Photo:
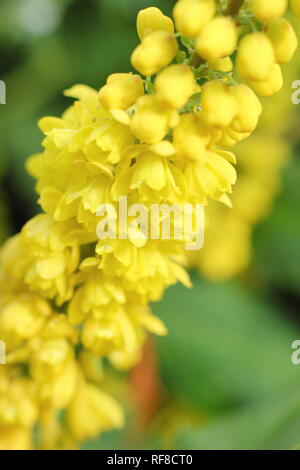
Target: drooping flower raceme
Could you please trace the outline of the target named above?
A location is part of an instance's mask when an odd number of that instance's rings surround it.
[[[114,236],[107,239],[98,236],[99,208],[105,204],[116,209],[120,198],[126,197],[129,204],[143,204],[149,211],[153,204],[207,204],[208,199],[231,205],[230,195],[236,182],[235,159],[230,147],[250,136],[257,126],[262,107],[257,94],[270,95],[278,91],[282,83],[280,65],[291,59],[298,42],[291,26],[282,16],[287,6],[283,1],[228,2],[211,0],[178,0],[174,9],[175,24],[158,9],[151,7],[138,13],[137,26],[140,43],[131,55],[131,62],[137,73],[117,73],[110,76],[99,92],[84,85],[77,85],[64,93],[75,101],[60,118],[47,117],[40,120],[39,126],[44,135],[43,152],[28,159],[28,170],[35,178],[42,212],[27,223],[20,233],[5,243],[1,254],[0,338],[7,345],[7,365],[0,368],[0,448],[69,448],[108,429],[122,427],[123,415],[120,406],[99,388],[99,362],[105,357],[117,368],[126,369],[138,362],[147,332],[164,335],[167,329],[150,311],[149,303],[159,300],[167,287],[179,281],[190,287],[186,266],[185,240],[176,238],[146,237],[141,227],[132,226],[132,215],[128,215],[124,231],[116,229]],[[113,227],[114,217],[112,213],[108,218],[108,225]]]

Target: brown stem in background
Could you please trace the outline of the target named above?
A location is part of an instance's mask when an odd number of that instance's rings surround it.
[[[227,10],[225,10],[225,15],[229,15],[233,16],[237,15],[241,7],[244,2],[244,0],[230,0],[229,3]]]
[[[153,340],[150,336],[143,348],[143,354],[141,362],[133,369],[130,375],[130,380],[133,391],[136,407],[138,426],[145,430],[158,410],[161,402],[161,396],[162,388],[159,377],[155,349]]]

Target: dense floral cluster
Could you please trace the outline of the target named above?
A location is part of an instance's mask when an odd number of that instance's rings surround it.
[[[249,136],[256,128],[262,108],[256,93],[269,96],[277,92],[282,84],[280,64],[290,61],[298,42],[291,26],[283,17],[288,2],[280,0],[227,1],[203,0],[178,0],[174,9],[175,24],[157,8],[148,8],[138,13],[137,28],[140,42],[130,59],[138,74],[112,74],[99,92],[83,85],[76,85],[64,94],[76,100],[61,118],[45,117],[38,125],[44,134],[43,152],[29,159],[28,170],[36,179],[42,213],[28,222],[20,233],[5,243],[1,253],[0,337],[6,343],[8,364],[0,369],[0,448],[46,448],[69,447],[108,429],[122,426],[123,416],[119,405],[99,388],[99,361],[106,357],[116,368],[127,369],[138,361],[147,332],[164,335],[167,331],[160,320],[151,314],[149,303],[160,299],[167,287],[179,281],[189,286],[189,279],[184,268],[186,257],[183,241],[135,237],[137,229],[128,222],[126,236],[103,241],[97,237],[98,209],[101,204],[117,205],[120,196],[126,196],[131,204],[141,202],[148,208],[154,203],[181,204],[188,202],[206,204],[210,199],[231,205],[230,195],[236,180],[235,155],[228,149]],[[236,81],[238,76],[244,81],[239,85]]]
[[[239,274],[249,267],[253,253],[253,232],[257,224],[270,213],[275,199],[281,188],[282,170],[289,162],[292,148],[294,144],[292,131],[297,125],[297,116],[296,109],[291,100],[291,84],[297,75],[300,58],[299,48],[297,49],[295,60],[286,66],[284,70],[284,88],[271,100],[263,99],[263,112],[257,130],[252,137],[237,145],[235,149],[237,156],[238,163],[237,167],[238,179],[231,197],[233,207],[228,207],[213,201],[209,202],[206,211],[207,226],[205,234],[205,245],[202,251],[190,252],[189,259],[190,265],[199,269],[205,276],[214,281],[220,281],[228,279]],[[298,21],[293,21],[298,36],[300,31]]]
[[[270,212],[273,202],[279,191],[281,182],[281,171],[288,161],[289,147],[280,133],[274,137],[274,128],[261,126],[261,131],[256,133],[252,138],[238,145],[236,150],[238,157],[238,179],[232,197],[232,208],[213,202],[209,202],[206,212],[207,226],[205,234],[205,245],[202,251],[190,252],[189,256],[190,266],[198,268],[209,279],[215,281],[223,281],[239,274],[248,268],[252,259],[252,237],[255,226]],[[266,147],[271,158],[266,158]]]

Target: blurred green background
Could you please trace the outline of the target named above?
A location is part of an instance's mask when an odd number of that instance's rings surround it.
[[[179,286],[170,289],[162,302],[154,306],[154,312],[163,318],[169,329],[169,336],[155,342],[159,376],[162,388],[161,403],[141,433],[134,402],[125,396],[130,394],[130,383],[121,394],[128,411],[128,423],[124,431],[103,435],[98,441],[86,443],[86,448],[267,449],[290,449],[300,444],[300,366],[291,364],[292,342],[300,337],[300,190],[299,143],[294,135],[295,144],[291,151],[293,158],[283,173],[283,188],[269,217],[257,226],[253,237],[254,257],[251,267],[240,278],[217,284],[209,282],[192,272],[194,288],[189,291]],[[9,234],[15,232],[38,210],[33,182],[24,170],[24,162],[29,155],[40,150],[41,135],[35,124],[42,115],[61,114],[68,102],[61,92],[75,83],[85,83],[99,89],[109,73],[130,71],[129,56],[138,41],[135,31],[135,18],[138,10],[147,6],[159,6],[166,14],[171,12],[173,1],[161,0],[0,0],[0,78],[7,84],[7,105],[0,105],[0,175],[1,181],[0,236],[2,240]],[[122,389],[118,382],[125,379],[116,375],[112,382]]]

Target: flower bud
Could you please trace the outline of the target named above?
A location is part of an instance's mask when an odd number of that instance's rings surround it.
[[[162,68],[168,65],[176,56],[178,49],[178,44],[173,35],[164,31],[157,31],[145,37],[141,44],[135,49],[131,57],[131,62],[134,68],[140,73],[145,76],[149,76],[157,73]]]
[[[147,36],[152,33],[158,31],[164,31],[173,34],[174,32],[174,25],[172,19],[166,16],[161,12],[159,8],[154,7],[150,7],[139,11],[137,18],[137,29],[138,35],[141,41]]]
[[[160,73],[155,80],[155,85],[158,98],[165,104],[173,108],[178,109],[182,108],[186,104],[188,100],[196,91],[196,84],[193,72],[192,71],[189,66],[182,64],[178,65],[172,65]]]
[[[193,114],[183,114],[180,119],[180,124],[173,130],[173,140],[176,150],[178,156],[183,159],[190,162],[204,162],[206,150],[211,138],[211,137],[204,123]]]
[[[251,5],[254,17],[259,21],[263,22],[267,22],[284,15],[288,5],[288,0],[252,0],[252,5]]]
[[[237,69],[240,76],[247,80],[262,81],[266,80],[269,76],[271,69],[275,62],[275,53],[271,42],[267,35],[261,32],[256,32],[245,36],[240,42],[237,57]]]
[[[137,104],[138,108],[132,117],[130,129],[134,136],[144,143],[154,144],[161,141],[167,133],[169,128],[178,124],[178,115],[176,111],[164,106],[157,100],[155,95],[145,95],[138,100]]]
[[[242,84],[237,86],[230,88],[230,93],[235,98],[238,105],[238,111],[231,124],[231,127],[236,131],[240,133],[244,133],[253,132],[257,125],[259,117],[262,111],[262,107],[260,101],[252,90],[247,86]]]
[[[267,34],[271,41],[275,52],[276,60],[279,64],[285,64],[289,62],[292,58],[297,48],[298,44],[297,37],[293,28],[289,22],[284,18],[277,18],[271,22],[268,26]]]
[[[227,127],[232,121],[238,110],[236,99],[230,92],[230,88],[224,82],[217,80],[207,82],[203,85],[203,89],[201,101],[202,111],[199,113],[207,124],[213,127],[222,128]]]
[[[215,59],[208,60],[206,65],[207,65],[209,69],[216,70],[222,72],[229,72],[233,70],[233,65],[232,61],[230,57],[223,57],[225,58]]]
[[[275,94],[280,91],[283,85],[283,79],[281,69],[278,64],[273,64],[271,71],[268,77],[265,81],[258,82],[252,81],[249,82],[254,91],[262,96],[271,96]]]
[[[99,98],[104,107],[108,109],[127,109],[133,105],[139,97],[144,94],[144,88],[142,79],[139,75],[129,74],[123,73],[125,74],[113,74],[108,77],[106,85],[100,89]]]
[[[215,0],[179,0],[176,4],[173,11],[173,15],[175,20],[176,28],[179,32],[188,37],[196,37],[207,23],[212,20],[214,16],[216,11],[216,7]]]
[[[200,57],[205,60],[216,59],[232,54],[236,48],[238,36],[237,28],[235,23],[231,18],[219,16],[215,18],[204,27],[196,41],[195,48]]]

